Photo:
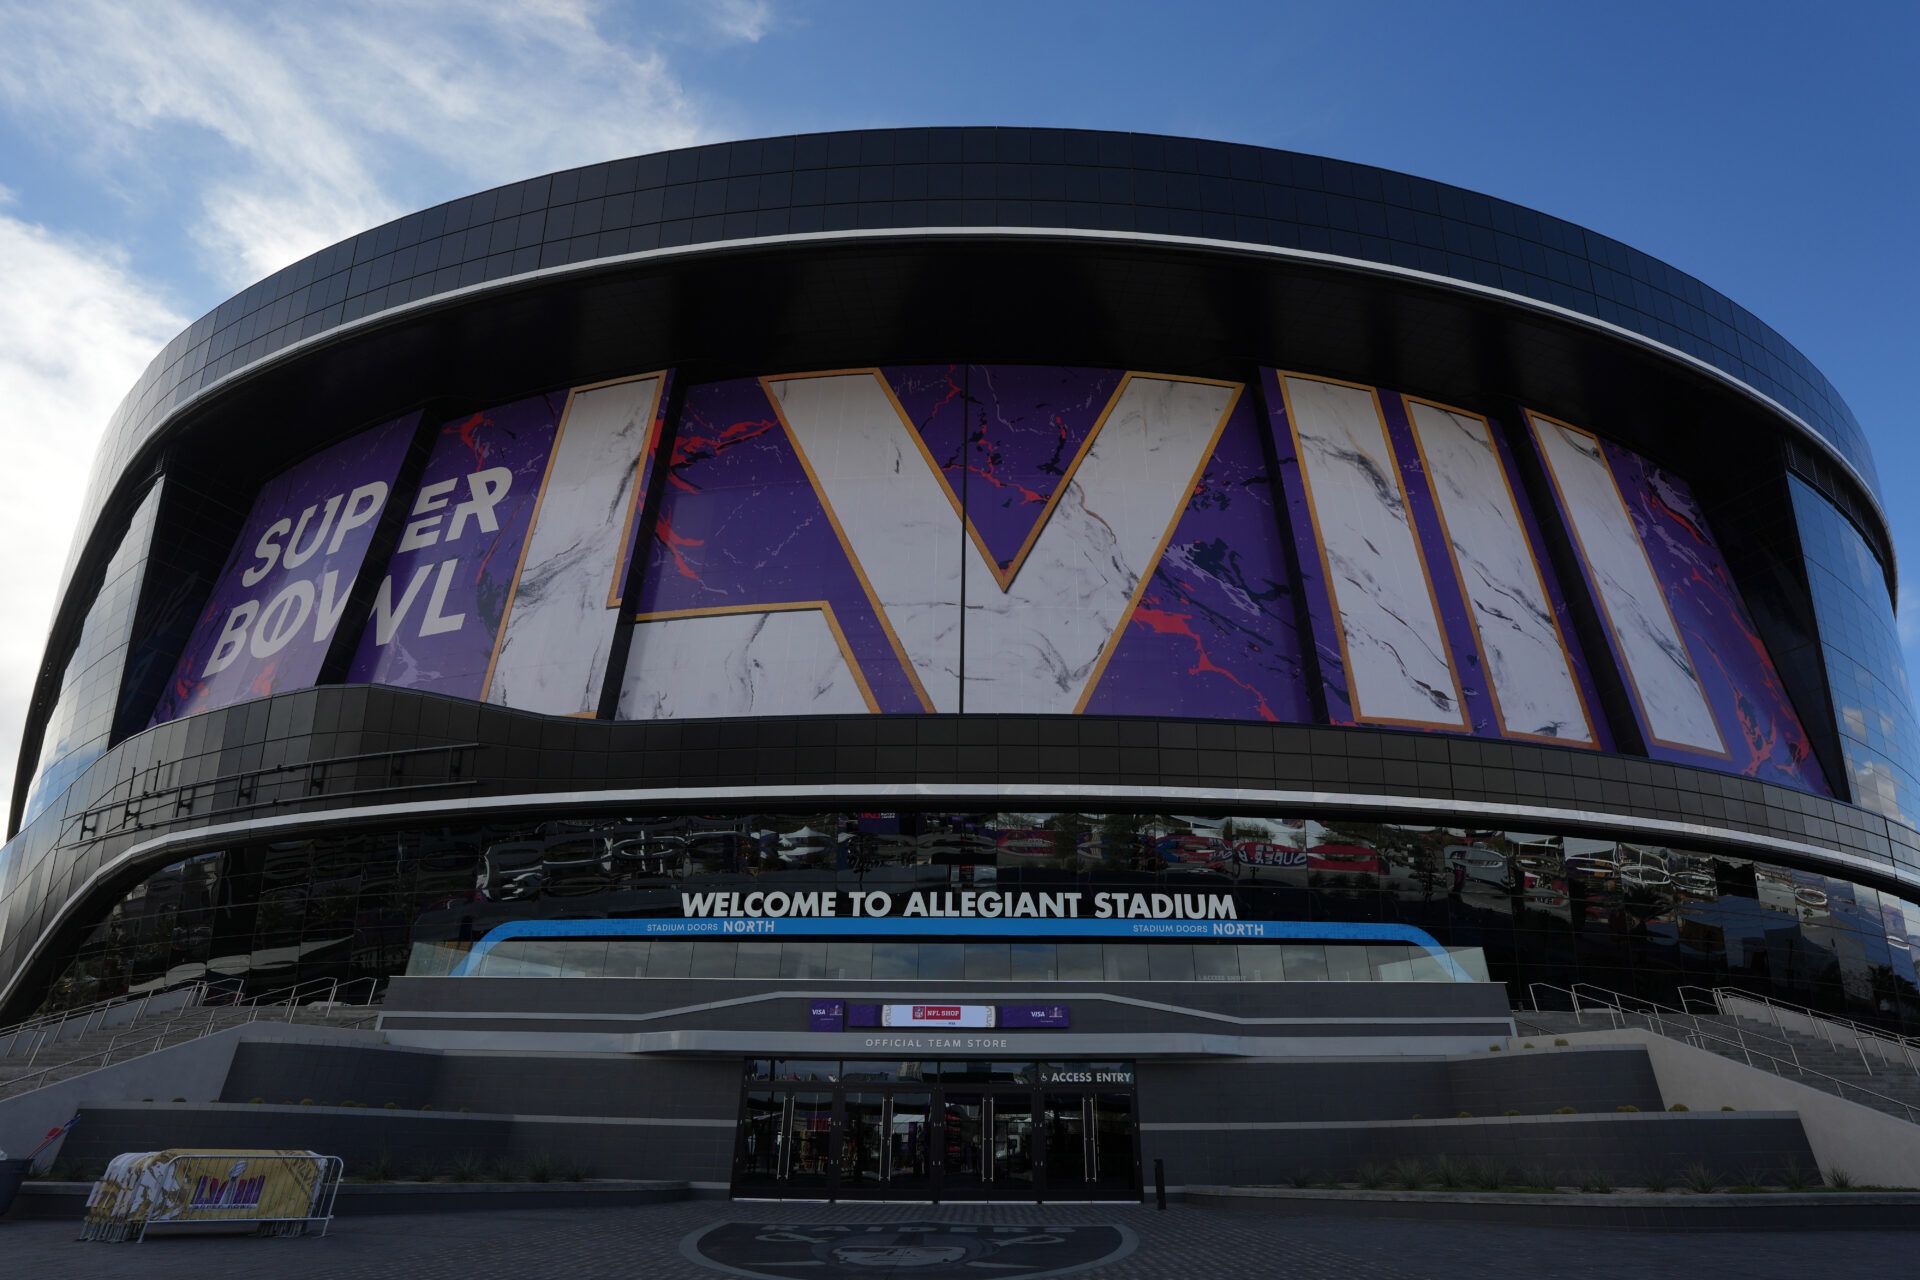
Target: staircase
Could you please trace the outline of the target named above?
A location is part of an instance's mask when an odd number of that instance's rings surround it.
[[[1794,1006],[1780,1005],[1729,988],[1703,994],[1712,999],[1688,999],[1689,1009],[1677,1009],[1583,984],[1574,989],[1544,988],[1533,993],[1537,1005],[1557,995],[1559,1003],[1579,1010],[1519,1009],[1513,1014],[1522,1036],[1562,1036],[1577,1032],[1629,1028],[1649,1030],[1874,1109],[1905,1122],[1920,1124],[1920,1043]]]
[[[241,1003],[210,1004],[200,1003],[134,1016],[114,1026],[72,1034],[71,1025],[60,1034],[51,1020],[24,1028],[17,1034],[0,1030],[0,1043],[12,1051],[0,1054],[0,1100],[242,1025],[264,1021],[349,1028],[372,1025],[379,1015],[371,979],[363,985],[322,982],[268,993]]]

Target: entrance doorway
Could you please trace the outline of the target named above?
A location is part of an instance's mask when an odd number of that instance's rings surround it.
[[[1011,1201],[1138,1200],[1140,1180],[1133,1063],[1112,1062],[1011,1063],[958,1061],[927,1063],[761,1059],[747,1063],[736,1144],[733,1195],[749,1198]]]

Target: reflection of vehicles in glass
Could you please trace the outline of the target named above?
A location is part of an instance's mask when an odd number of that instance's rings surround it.
[[[1829,895],[1823,890],[1807,886],[1799,886],[1794,889],[1793,895],[1797,903],[1811,910],[1824,911],[1829,907],[1830,901]]]
[[[1602,881],[1613,881],[1620,877],[1620,864],[1613,858],[1601,854],[1567,854],[1564,865],[1567,875]]]
[[[1673,882],[1673,876],[1663,868],[1645,863],[1628,863],[1619,868],[1620,879],[1627,886],[1640,889],[1657,889],[1669,887]]]
[[[1208,869],[1220,869],[1229,866],[1233,860],[1232,853],[1216,834],[1198,832],[1187,832],[1163,836],[1155,842],[1156,853],[1162,862],[1174,866]]]
[[[1325,843],[1306,850],[1307,865],[1311,871],[1335,874],[1379,874],[1382,869],[1379,852],[1371,847],[1347,843]]]
[[[1558,870],[1561,864],[1561,850],[1559,837],[1508,832],[1506,839],[1512,850],[1511,858],[1514,865],[1524,870],[1542,873],[1548,873]]]
[[[1456,889],[1464,887],[1465,880],[1476,880],[1504,889],[1508,888],[1511,880],[1507,859],[1500,853],[1475,845],[1449,845],[1446,849],[1447,864],[1454,872]]]
[[[1716,877],[1708,872],[1696,870],[1687,870],[1676,873],[1673,878],[1678,892],[1685,896],[1708,900],[1718,898],[1718,886]]]

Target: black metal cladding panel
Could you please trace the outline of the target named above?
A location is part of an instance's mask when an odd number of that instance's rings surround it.
[[[827,785],[987,783],[1017,788],[995,801],[928,800],[935,807],[1102,807],[1056,791],[1066,785],[1111,785],[1152,790],[1224,787],[1534,806],[1690,824],[1820,846],[1888,867],[1884,881],[1850,865],[1821,864],[1817,870],[1908,895],[1920,858],[1911,830],[1851,805],[1744,778],[1671,764],[1551,747],[1374,729],[1097,717],[968,716],[824,717],[710,721],[610,722],[548,717],[384,686],[305,689],[168,723],[124,741],[91,766],[57,807],[21,831],[0,889],[0,985],[17,973],[90,877],[129,849],[162,834],[245,820],[374,805],[636,788],[674,788],[693,793],[677,807],[708,812],[719,806],[707,793],[727,786],[787,787],[798,801]],[[401,765],[367,755],[467,742],[456,784],[423,758]],[[90,897],[109,902],[154,869],[193,850],[174,846],[93,886]],[[0,1017],[26,1016],[44,985],[57,943],[38,954]],[[325,789],[314,790],[310,762],[356,757],[328,768]],[[1730,847],[1704,836],[1684,847]],[[141,795],[132,818],[125,799]],[[1378,811],[1356,800],[1353,813]]]
[[[887,129],[750,140],[618,160],[518,182],[413,213],[316,253],[262,280],[197,320],[155,358],[115,413],[95,464],[86,510],[90,515],[153,425],[199,390],[294,343],[391,308],[522,273],[661,248],[797,233],[933,227],[1038,227],[1202,237],[1337,255],[1490,286],[1616,324],[1700,359],[1776,400],[1832,444],[1877,493],[1878,479],[1862,429],[1834,387],[1796,348],[1751,313],[1690,276],[1607,237],[1512,203],[1410,175],[1292,152],[1154,135],[1020,128]]]

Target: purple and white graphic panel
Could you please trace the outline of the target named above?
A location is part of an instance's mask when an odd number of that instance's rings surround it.
[[[925,707],[906,658],[855,569],[816,488],[759,380],[746,378],[687,388],[665,475],[658,513],[646,550],[619,713],[624,719],[809,712],[863,706],[880,712],[912,712]],[[957,543],[958,519],[942,498],[951,543]]]
[[[1423,401],[1406,400],[1407,420],[1452,551],[1447,559],[1457,565],[1472,634],[1484,657],[1496,721],[1501,734],[1585,746],[1596,746],[1596,737],[1570,654],[1527,532],[1490,423],[1486,419]]]
[[[1353,721],[1460,730],[1471,728],[1443,621],[1378,401],[1372,389],[1285,374],[1277,375],[1313,536],[1334,621]]]
[[[575,715],[597,713],[623,585],[619,580],[655,437],[668,374],[655,373],[573,391],[556,438],[542,495],[525,545],[483,697],[491,703],[550,714]]]
[[[156,723],[311,684],[318,674],[419,419],[415,413],[360,433],[279,474],[261,489],[152,719]]]
[[[1614,478],[1710,704],[1735,771],[1825,795],[1832,792],[1769,653],[1748,612],[1723,555],[1688,484],[1632,450],[1608,441],[1604,447]]]
[[[960,605],[963,564],[955,504],[935,463],[878,369],[847,372],[766,380],[767,389],[822,504],[845,539],[847,551],[908,660],[927,711],[959,711]]]
[[[1296,590],[1281,543],[1277,488],[1269,476],[1257,402],[1247,393],[1238,402],[1084,709],[1091,714],[1149,715],[1307,723],[1314,717],[1296,618]]]
[[[1139,590],[1143,588],[1188,501],[1242,387],[1236,383],[1129,373],[1119,384],[1068,475],[1064,476],[1025,552],[1007,577],[986,555],[970,554],[965,562],[965,709],[971,713],[1073,714],[1082,710],[1125,625]],[[978,492],[996,510],[1002,491],[968,482],[969,515]],[[1088,388],[1072,404],[1091,403],[1105,374],[1087,373]]]
[[[1584,430],[1534,415],[1528,418],[1594,593],[1600,603],[1618,659],[1639,704],[1638,710],[1649,745],[1730,758],[1692,656],[1675,620],[1599,438]]]
[[[353,682],[380,683],[474,699],[480,698],[565,401],[566,392],[553,392],[478,412],[446,423],[440,429],[385,575],[379,586],[348,677]]]

